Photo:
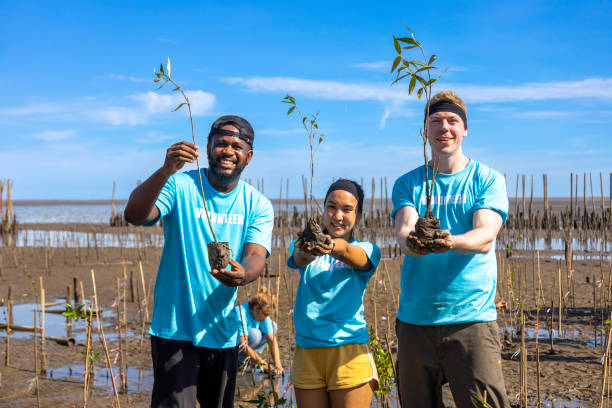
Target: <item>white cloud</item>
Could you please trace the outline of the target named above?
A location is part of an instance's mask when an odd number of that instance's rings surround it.
[[[353,67],[363,69],[370,71],[374,71],[385,72],[389,71],[391,67],[391,65],[388,61],[384,60],[386,61],[380,61],[368,62],[358,63],[352,64]]]
[[[60,104],[50,103],[37,103],[35,104],[29,104],[24,106],[0,110],[0,114],[11,116],[35,115],[40,114],[48,114],[57,113],[61,112],[65,110],[65,106]]]
[[[468,71],[468,69],[467,67],[459,66],[452,66],[448,68],[448,72],[463,72]]]
[[[152,82],[152,79],[146,78],[142,78],[138,77],[130,76],[115,74],[108,74],[106,77],[110,79],[119,80],[127,80],[127,81],[140,83],[147,82]]]
[[[31,135],[31,138],[46,141],[56,141],[63,140],[75,137],[79,134],[74,130],[54,131],[48,130],[50,131],[45,131],[41,132]]]
[[[370,100],[386,102],[397,101],[416,100],[415,96],[409,96],[404,85],[390,87],[389,83],[367,83],[332,81],[307,79],[290,77],[230,77],[222,79],[229,84],[242,85],[248,92],[264,92],[291,93],[303,96],[322,99],[355,101]],[[437,88],[453,89],[467,102],[476,103],[495,102],[499,103],[532,100],[566,99],[585,98],[612,99],[612,78],[588,78],[583,80],[571,81],[537,82],[514,85],[486,85],[441,83]]]
[[[123,107],[111,107],[109,108],[105,108],[95,113],[95,119],[108,123],[115,126],[124,125],[139,125],[147,123],[149,116],[147,112],[142,109]],[[89,113],[93,115],[93,112]]]
[[[11,116],[28,116],[34,120],[47,119],[58,120],[58,119],[71,121],[80,120],[84,117],[92,121],[104,122],[115,126],[122,125],[140,125],[148,123],[153,115],[168,114],[175,108],[184,101],[180,93],[166,94],[160,94],[150,91],[145,93],[130,95],[125,98],[127,103],[120,105],[112,105],[96,98],[84,98],[77,102],[71,104],[55,103],[45,103],[31,104],[19,107],[0,110],[0,115]],[[193,116],[200,116],[208,114],[216,103],[216,95],[201,90],[187,91],[186,94],[190,100]],[[187,116],[187,107],[185,106],[182,108]]]
[[[180,93],[166,94],[161,94],[150,91],[145,93],[130,96],[130,98],[140,102],[146,109],[149,114],[157,114],[170,112],[185,101]],[[186,94],[190,101],[193,116],[200,116],[209,112],[216,102],[216,95],[200,90],[194,91],[187,91]],[[187,110],[187,105],[180,109]]]
[[[400,100],[407,99],[407,92],[397,87],[391,87],[389,83],[385,84],[375,83],[352,83],[336,81],[328,81],[296,78],[290,77],[231,77],[221,79],[226,83],[244,86],[247,91],[252,92],[262,92],[291,93],[314,98],[333,100],[343,100],[352,101],[375,100],[379,101]]]

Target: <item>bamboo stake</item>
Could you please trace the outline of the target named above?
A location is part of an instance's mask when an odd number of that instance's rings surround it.
[[[3,224],[4,218],[4,206],[3,195],[4,185],[5,185],[3,180],[0,180],[0,225]]]
[[[562,286],[561,269],[560,262],[558,262],[558,279],[559,285],[558,290],[559,297],[558,316],[558,335],[560,339],[561,337],[562,323],[562,315],[563,301]]]
[[[78,279],[77,277],[73,277],[73,290],[74,306],[75,310],[78,305],[79,305],[80,301],[80,300],[78,292]]]
[[[539,324],[540,302],[540,295],[544,301],[542,290],[541,274],[540,261],[540,254],[539,250],[536,251],[537,257],[537,266],[538,288],[538,293],[536,299],[536,329],[535,338],[536,360],[536,389],[537,401],[536,408],[541,408],[540,380],[540,365],[539,342]]]
[[[68,315],[66,318],[66,334],[67,338],[71,338],[72,336],[72,320]],[[66,304],[70,304],[72,303],[71,294],[71,288],[70,286],[66,286]]]
[[[371,186],[372,184],[372,189],[371,194],[372,194],[371,198],[370,209],[370,222],[373,223],[374,219],[375,203],[375,179],[373,176]],[[371,224],[372,225],[373,227],[373,224]]]
[[[35,385],[36,390],[37,404],[38,408],[40,408],[40,400],[39,383],[38,374],[39,376],[38,363],[38,356],[37,333],[37,304],[34,310],[34,363]]]
[[[6,222],[10,224],[11,223],[12,215],[12,201],[11,197],[13,181],[9,178],[7,181],[7,199],[6,218]]]
[[[612,330],[608,330],[608,336],[605,354],[604,355],[604,375],[602,385],[601,397],[600,404],[600,408],[603,408],[606,382],[609,382],[608,371],[610,355],[610,346],[612,335]]]
[[[93,269],[90,270],[91,273],[92,283],[94,294],[94,302],[96,313],[96,319],[98,334],[101,338],[106,359],[107,367],[110,375],[114,398],[115,398],[115,406],[119,408],[120,406],[116,384],[112,369],[112,364],[109,353],[104,333],[103,327],[101,323],[99,318],[100,312],[98,303],[97,292],[95,277],[95,273]]]
[[[89,316],[88,320],[86,348],[86,355],[84,375],[84,394],[83,398],[84,404],[84,408],[88,407],[87,406],[87,400],[90,382],[92,376],[93,368],[90,362],[90,355],[92,343],[92,332],[93,312],[93,308],[90,302],[89,309]],[[80,282],[81,289],[82,291],[82,282]],[[83,301],[85,299],[83,296]]]
[[[144,273],[143,271],[142,262],[139,261],[139,267],[142,286],[142,303],[143,303],[141,307],[145,310],[144,311],[145,320],[148,321],[149,319],[148,307],[147,302],[147,293],[145,285]]]
[[[120,278],[117,276],[116,281],[117,296],[116,301],[117,334],[118,343],[119,363],[119,381],[120,383],[119,392],[124,393],[126,392],[125,386],[124,359],[122,336],[121,305],[121,297]]]
[[[11,328],[13,325],[13,313],[12,308],[13,304],[12,289],[12,285],[8,285],[7,308],[7,327],[6,332],[7,340],[6,345],[5,362],[5,366],[9,366],[10,362],[10,340]]]
[[[529,201],[528,214],[530,226],[531,227],[532,212],[533,198],[534,178],[533,174],[531,175],[530,192],[530,197]]]
[[[41,360],[40,375],[46,375],[47,367],[46,355],[45,336],[45,291],[43,281],[43,277],[41,276],[39,277],[40,283],[41,311],[41,326],[40,330],[41,340]]]
[[[521,323],[521,337],[520,360],[521,365],[520,370],[520,398],[521,402],[519,406],[527,408],[526,397],[527,390],[526,387],[526,355],[525,330],[525,320],[524,307],[522,301],[520,305]]]
[[[592,210],[593,214],[595,211],[595,205],[593,189],[592,173],[589,173],[590,189],[591,196]]]

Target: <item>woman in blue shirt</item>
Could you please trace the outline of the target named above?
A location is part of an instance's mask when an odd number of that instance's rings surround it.
[[[290,379],[294,385],[298,408],[310,408],[369,407],[374,389],[378,385],[375,365],[367,346],[369,335],[364,316],[363,297],[366,287],[380,260],[380,251],[374,243],[357,241],[353,236],[353,230],[362,213],[363,205],[363,189],[355,182],[341,178],[330,186],[325,198],[322,224],[327,240],[309,251],[301,247],[299,240],[292,242],[288,266],[299,271],[301,276],[295,300],[294,315],[296,350]]]

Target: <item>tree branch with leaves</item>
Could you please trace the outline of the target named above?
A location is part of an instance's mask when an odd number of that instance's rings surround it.
[[[416,89],[416,98],[421,99],[424,95],[426,102],[424,127],[420,131],[423,147],[423,151],[425,175],[426,203],[426,214],[418,219],[415,228],[416,236],[425,247],[431,250],[436,248],[436,240],[444,235],[440,230],[440,222],[433,214],[431,210],[433,204],[432,199],[439,160],[432,152],[432,161],[431,182],[429,172],[429,162],[427,152],[427,145],[429,133],[429,109],[432,96],[433,85],[442,75],[433,75],[438,69],[434,64],[438,55],[434,54],[428,57],[422,45],[416,39],[410,27],[406,26],[409,36],[399,37],[393,36],[394,46],[397,55],[392,62],[391,73],[396,73],[392,85],[396,84],[404,80],[409,80],[408,89],[409,96],[413,94]],[[406,58],[406,54],[412,50],[417,51],[416,59]]]
[[[207,221],[214,241],[207,244],[210,266],[214,269],[221,270],[225,268],[229,262],[229,258],[230,252],[228,243],[218,241],[212,224],[207,206],[203,185],[201,171],[198,158],[196,156],[196,163],[202,199]],[[171,112],[174,112],[187,105],[190,122],[193,144],[197,145],[195,137],[195,132],[191,107],[191,103],[185,92],[171,77],[171,65],[170,58],[168,58],[166,68],[161,64],[159,70],[155,72],[154,83],[162,82],[157,89],[161,89],[168,82],[176,87],[171,92],[179,92],[185,101],[181,103]]]

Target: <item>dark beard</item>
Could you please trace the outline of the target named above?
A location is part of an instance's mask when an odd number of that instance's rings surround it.
[[[217,172],[218,164],[216,161],[211,159],[209,154],[208,159],[209,169],[214,176],[218,179],[226,183],[230,183],[234,181],[239,178],[246,165],[246,163],[241,167],[237,165],[233,171],[228,175]]]

